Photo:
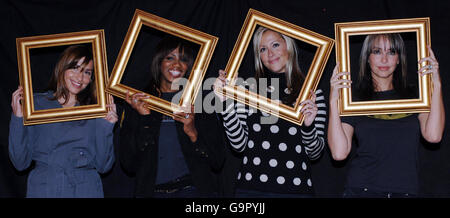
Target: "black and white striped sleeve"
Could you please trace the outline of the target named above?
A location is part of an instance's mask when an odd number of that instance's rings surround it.
[[[247,107],[243,104],[239,102],[234,103],[234,101],[231,100],[227,101],[227,106],[226,110],[221,112],[223,119],[223,123],[227,137],[233,149],[238,152],[242,152],[245,148],[247,143],[248,137],[248,127],[246,121],[247,121],[248,111]]]
[[[323,150],[325,145],[324,132],[326,121],[326,108],[325,99],[322,90],[318,89],[316,92],[316,103],[318,110],[314,123],[315,124],[308,127],[302,126],[301,134],[302,138],[302,142],[305,147],[305,150],[310,160],[315,160],[319,158]]]

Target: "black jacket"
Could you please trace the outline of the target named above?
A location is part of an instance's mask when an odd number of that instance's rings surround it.
[[[122,165],[125,170],[136,175],[136,184],[135,197],[151,197],[153,194],[157,172],[158,147],[160,126],[162,118],[162,114],[151,110],[150,115],[140,115],[125,102],[124,109],[124,116],[121,125],[120,133],[119,158]],[[224,156],[226,147],[223,134],[223,129],[218,121],[216,114],[195,113],[195,124],[198,134],[197,141],[193,144],[184,132],[182,123],[176,122],[177,135],[181,145],[183,154],[185,159],[193,181],[193,185],[198,189],[201,194],[207,195],[214,192],[220,192],[219,187],[219,180],[217,174],[223,166],[225,158]]]

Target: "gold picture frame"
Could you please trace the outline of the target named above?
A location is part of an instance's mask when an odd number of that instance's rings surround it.
[[[216,45],[219,38],[208,34],[154,15],[138,9],[136,9],[132,20],[121,48],[114,67],[111,74],[109,83],[106,90],[110,93],[125,100],[128,91],[130,96],[141,91],[120,83],[132,51],[142,26],[145,25],[149,27],[175,36],[200,45],[200,48],[193,64],[192,70],[188,79],[189,81],[184,88],[178,105],[148,94],[151,97],[147,99],[142,99],[148,108],[166,115],[173,117],[175,112],[182,112],[182,107],[186,107],[194,104],[197,94],[201,87],[202,82]]]
[[[26,37],[16,39],[18,67],[19,69],[19,78],[20,84],[23,88],[23,99],[22,103],[23,109],[23,125],[30,125],[59,122],[85,119],[105,117],[108,111],[106,105],[108,102],[105,92],[105,85],[108,78],[106,51],[104,32],[103,30],[85,31],[57,34]],[[67,108],[63,108],[47,109],[35,111],[33,97],[32,74],[30,64],[30,49],[38,48],[62,46],[69,45],[82,44],[85,43],[91,43],[92,47],[96,88],[97,104],[79,106]]]
[[[325,66],[334,44],[334,40],[325,36],[319,34],[287,22],[263,13],[253,9],[250,9],[245,20],[226,67],[227,76],[227,80],[232,81],[223,88],[222,93],[228,97],[253,107],[270,114],[299,125],[303,124],[303,114],[300,112],[301,108],[300,103],[310,97],[310,90],[316,90],[318,84]],[[293,107],[286,105],[249,91],[244,88],[235,85],[235,81],[238,75],[238,70],[257,25],[259,25],[291,37],[317,47],[312,63],[309,68],[298,99]]]
[[[429,55],[426,45],[430,45],[430,20],[427,16],[426,18],[420,18],[400,19],[342,23],[335,23],[336,49],[336,59],[340,64],[340,72],[350,72],[350,67],[349,36],[388,33],[396,33],[415,32],[417,41],[417,61]],[[410,113],[429,112],[431,105],[431,77],[428,75],[418,78],[419,99],[402,99],[390,100],[368,101],[352,101],[352,88],[345,88],[341,89],[339,101],[340,116],[368,115],[383,114]],[[342,79],[351,79],[351,76],[344,75]],[[421,67],[418,63],[417,65],[418,69]],[[424,62],[422,66],[427,65]]]

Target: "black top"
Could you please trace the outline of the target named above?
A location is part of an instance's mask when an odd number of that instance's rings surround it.
[[[161,113],[153,111],[148,115],[140,115],[126,103],[122,107],[124,108],[123,121],[120,130],[119,158],[122,166],[125,170],[136,175],[136,184],[135,197],[152,197],[155,183],[159,161],[158,161],[160,129],[163,117]],[[220,169],[223,165],[225,144],[222,136],[223,130],[219,124],[215,114],[197,113],[195,116],[195,123],[198,133],[197,141],[193,144],[183,130],[183,124],[179,122],[175,122],[176,130],[177,134],[172,136],[177,138],[180,144],[182,153],[188,167],[192,180],[193,184],[201,194],[206,196],[217,191],[218,186],[214,172]],[[148,92],[154,95],[159,96],[154,92]]]
[[[417,114],[397,114],[396,116],[390,115],[341,117],[342,122],[347,123],[354,127],[354,135],[356,138],[356,153],[352,159],[348,174],[346,187],[353,188],[367,188],[375,191],[401,193],[408,193],[417,194],[418,190],[418,173],[417,164],[418,148],[421,136],[419,120]],[[395,91],[385,91],[376,93],[376,100],[393,99],[396,95]]]

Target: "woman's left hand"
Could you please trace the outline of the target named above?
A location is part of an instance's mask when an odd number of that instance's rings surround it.
[[[183,129],[186,134],[190,138],[193,143],[197,140],[197,136],[198,134],[195,125],[195,119],[194,106],[191,106],[189,110],[189,108],[183,108],[183,112],[177,112],[174,114],[179,116],[174,116],[174,120],[183,123]]]
[[[300,112],[305,116],[304,123],[304,125],[309,126],[313,123],[317,114],[318,109],[316,104],[315,102],[316,98],[316,94],[311,90],[311,99],[306,100],[300,103],[300,105],[302,108]]]
[[[420,68],[419,71],[420,76],[425,76],[423,75],[431,74],[434,87],[439,87],[440,89],[441,82],[439,72],[439,64],[435,57],[435,56],[431,48],[431,46],[427,46],[428,50],[430,56],[423,58],[419,61],[419,64],[421,64],[426,61],[428,61],[428,65],[425,66]]]
[[[110,109],[107,114],[105,118],[104,119],[113,124],[117,122],[118,120],[118,116],[116,110],[116,104],[114,104],[114,101],[112,95],[109,95],[110,103],[111,104],[107,104],[106,107],[110,108]]]

